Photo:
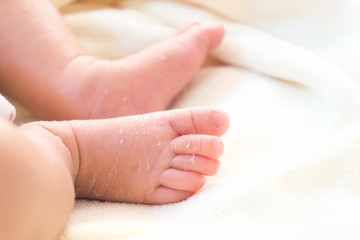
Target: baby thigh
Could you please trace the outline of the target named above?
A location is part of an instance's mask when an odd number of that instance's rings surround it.
[[[74,200],[74,190],[71,176],[66,167],[56,155],[46,149],[34,139],[24,134],[23,132],[7,122],[0,120],[0,213],[0,228],[1,238],[6,239],[55,239],[64,227],[72,211]]]

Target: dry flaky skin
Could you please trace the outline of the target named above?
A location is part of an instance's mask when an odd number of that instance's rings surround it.
[[[229,121],[226,115],[222,112],[209,109],[196,109],[175,110],[144,115],[126,117],[108,120],[74,121],[55,124],[44,122],[36,123],[51,133],[61,138],[63,143],[70,152],[72,157],[68,165],[72,173],[75,183],[77,197],[112,201],[133,202],[158,204],[181,201],[198,191],[204,184],[204,175],[214,175],[219,169],[218,159],[223,151],[222,143],[218,137],[227,130]]]
[[[19,6],[14,2],[4,4],[8,12],[2,11],[5,20],[0,23],[0,30],[6,31],[9,26],[18,26],[17,32],[0,40],[0,45],[5,46],[3,57],[4,63],[0,67],[0,88],[5,94],[19,102],[44,119],[82,119],[115,117],[164,110],[175,96],[189,83],[204,60],[208,51],[218,46],[223,38],[224,32],[223,28],[219,26],[201,26],[194,24],[189,26],[183,31],[158,44],[139,53],[117,60],[103,60],[91,56],[87,56],[61,20],[60,15],[44,0],[31,4],[27,2]],[[27,25],[21,24],[22,20],[5,16],[14,11],[19,13],[25,18],[29,18]],[[28,31],[38,38],[27,38]],[[27,11],[30,7],[35,13]],[[53,24],[46,24],[45,19]],[[32,62],[30,66],[26,61]]]
[[[0,39],[0,90],[27,107],[43,119],[74,119],[107,118],[112,119],[56,122],[36,122],[23,125],[17,129],[5,122],[0,122],[2,157],[0,161],[0,188],[3,195],[1,199],[0,231],[5,239],[51,239],[60,232],[71,214],[75,196],[94,199],[158,204],[181,201],[198,191],[204,184],[204,175],[214,175],[219,168],[218,157],[222,154],[223,146],[219,138],[228,128],[228,119],[224,113],[209,109],[180,110],[134,117],[110,118],[165,109],[174,96],[187,85],[203,62],[208,51],[218,46],[225,32],[221,26],[201,26],[197,24],[189,25],[167,40],[144,51],[120,60],[102,60],[86,55],[63,22],[59,14],[47,0],[29,1],[0,1],[0,33],[4,33]]]
[[[101,204],[83,201],[79,202],[75,216],[67,235],[72,239],[91,237],[94,233],[101,237],[125,235],[124,230],[131,236],[146,235],[141,239],[148,239],[154,222],[158,222],[157,232],[161,234],[168,225],[174,225],[167,237],[171,239],[183,226],[197,231],[203,239],[209,222],[211,229],[218,230],[215,226],[225,226],[219,238],[226,236],[228,231],[234,233],[234,239],[265,239],[271,236],[282,236],[287,239],[307,239],[323,237],[321,239],[341,238],[350,232],[354,236],[359,236],[359,193],[359,162],[358,145],[359,127],[349,129],[334,136],[326,134],[338,128],[332,125],[331,120],[336,114],[328,114],[328,108],[334,106],[324,102],[320,95],[329,100],[334,99],[344,108],[340,108],[350,119],[360,119],[347,109],[358,111],[359,107],[353,107],[357,101],[348,97],[356,86],[348,86],[349,77],[359,82],[359,15],[358,1],[350,0],[335,1],[289,0],[228,0],[220,1],[202,0],[209,5],[222,5],[216,11],[230,9],[233,17],[241,23],[225,22],[229,25],[226,42],[214,55],[227,62],[226,66],[202,70],[196,80],[177,101],[176,106],[209,105],[225,106],[231,114],[234,123],[230,134],[226,136],[226,155],[222,159],[222,171],[213,180],[215,184],[188,201],[178,204],[162,207],[135,206],[126,204]],[[201,14],[209,12],[179,4],[165,4],[170,1],[157,1],[158,4],[146,4],[138,11],[174,26],[181,26],[184,20],[195,19],[205,22],[212,22]],[[116,34],[120,30],[111,23],[117,18],[111,18],[106,22],[101,22],[103,29],[112,26],[109,32]],[[309,52],[329,61],[321,65],[310,56]],[[333,70],[339,67],[348,75],[336,76]],[[307,90],[321,82],[325,84],[315,92]],[[104,38],[104,42],[116,41],[112,35]],[[99,19],[110,11],[99,11]],[[333,91],[322,95],[330,86],[334,86]],[[319,151],[319,155],[313,156],[312,150]],[[329,141],[334,142],[329,146],[322,147]],[[88,12],[84,18],[94,16]],[[300,83],[304,87],[298,87],[294,82]],[[290,81],[289,85],[278,80]],[[97,46],[105,51],[109,48]],[[89,221],[89,214],[95,214]],[[150,35],[158,35],[155,30]],[[299,6],[309,5],[307,9]],[[131,225],[132,231],[126,231]],[[198,228],[204,223],[205,228]],[[166,225],[169,218],[172,222]]]
[[[121,202],[130,202],[152,204],[161,204],[182,201],[197,192],[205,183],[204,175],[213,175],[219,170],[219,158],[223,151],[223,144],[219,137],[227,131],[229,120],[226,114],[220,111],[206,108],[195,108],[167,111],[127,117],[98,120],[83,120],[55,122],[35,122],[23,125],[17,129],[5,122],[0,121],[0,129],[3,134],[0,137],[2,157],[0,161],[0,187],[1,191],[0,206],[0,229],[3,237],[7,239],[51,239],[62,230],[71,214],[75,196],[82,198]]]

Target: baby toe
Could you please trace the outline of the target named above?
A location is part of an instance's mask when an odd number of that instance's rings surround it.
[[[202,134],[220,136],[225,133],[229,126],[229,120],[228,116],[225,112],[208,108],[192,108],[188,109],[184,109],[172,111],[170,117],[170,123],[172,127],[179,135],[198,134]]]
[[[225,31],[224,30],[223,26],[219,25],[199,25],[201,24],[195,22],[188,25],[178,30],[176,34],[175,33],[175,37],[178,37],[182,35],[188,35],[182,41],[188,42],[192,40],[192,42],[190,42],[195,48],[197,45],[200,50],[205,49],[213,49],[220,45],[223,39]]]
[[[160,176],[159,180],[161,185],[172,189],[194,192],[198,191],[200,188],[204,186],[205,182],[205,177],[202,175],[194,172],[186,171],[171,168],[166,170],[160,175]]]
[[[159,186],[151,192],[150,196],[147,198],[146,203],[154,204],[155,202],[156,204],[173,203],[178,202],[184,200],[188,198],[194,194],[194,192],[185,191],[181,190],[178,190],[162,186]]]
[[[223,142],[219,137],[204,135],[185,135],[177,138],[170,142],[170,144],[175,154],[187,154],[191,155],[193,154],[200,155],[205,157],[217,159],[222,155],[224,148]]]
[[[220,167],[220,163],[217,159],[213,159],[201,156],[195,155],[177,155],[170,163],[170,167],[182,170],[189,171],[197,172],[204,175],[208,176],[212,176],[216,174],[218,171]]]

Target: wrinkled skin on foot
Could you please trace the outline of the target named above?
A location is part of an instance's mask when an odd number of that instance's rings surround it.
[[[60,122],[43,122],[37,123],[44,130],[51,133],[52,138],[60,139],[72,155],[72,174],[74,178],[76,195],[80,198],[127,202],[133,202],[155,204],[177,202],[185,199],[197,192],[205,183],[205,176],[212,176],[218,171],[220,164],[218,159],[223,153],[223,143],[219,137],[225,133],[229,125],[229,120],[225,112],[207,108],[194,108],[166,111],[135,116],[99,120]]]

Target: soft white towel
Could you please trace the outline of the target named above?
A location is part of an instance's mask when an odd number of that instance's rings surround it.
[[[226,27],[226,36],[221,46],[211,55],[225,64],[203,67],[197,76],[173,104],[173,108],[200,105],[217,107],[226,110],[231,118],[231,127],[224,137],[225,153],[221,160],[222,167],[217,177],[209,178],[206,187],[194,196],[181,203],[159,206],[151,206],[116,203],[103,203],[91,201],[78,201],[71,219],[60,239],[174,239],[195,238],[274,239],[360,239],[360,70],[360,3],[356,0],[287,0],[224,0],[220,1],[192,0],[187,3],[164,1],[86,1],[74,2],[57,0],[57,6],[62,6],[65,20],[86,50],[91,54],[110,59],[126,56],[161,40],[189,22],[220,23]],[[79,9],[94,9],[91,11],[75,12]]]

